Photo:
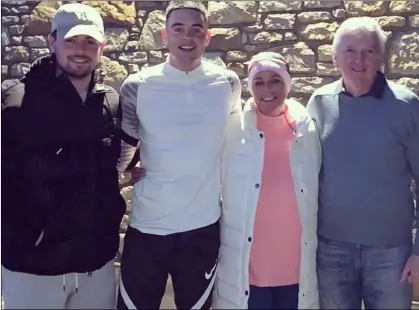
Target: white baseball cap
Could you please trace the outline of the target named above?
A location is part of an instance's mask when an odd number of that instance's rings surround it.
[[[78,3],[71,3],[60,6],[56,12],[52,21],[51,32],[56,31],[57,37],[64,38],[68,38],[80,35],[90,36],[100,43],[104,42],[104,26],[102,17],[97,10],[90,6]]]

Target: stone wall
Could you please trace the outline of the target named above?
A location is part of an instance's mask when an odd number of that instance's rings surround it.
[[[212,39],[205,56],[236,71],[243,80],[243,99],[248,97],[245,75],[246,71],[245,62],[257,52],[272,49],[279,51],[288,59],[293,75],[292,96],[305,102],[314,89],[337,78],[338,74],[331,61],[331,43],[335,30],[346,17],[366,15],[376,17],[389,35],[385,56],[384,69],[389,78],[406,85],[419,94],[419,1],[220,1],[208,1],[209,19],[212,35]],[[86,1],[86,3],[97,8],[105,19],[107,43],[101,64],[107,75],[106,82],[118,89],[128,74],[136,72],[148,66],[160,63],[164,60],[166,51],[160,36],[160,30],[164,25],[164,10],[167,5],[167,1],[114,1]],[[48,53],[46,37],[49,31],[51,19],[57,7],[64,2],[50,1],[2,1],[2,87],[9,85],[22,76],[32,61],[38,57]],[[130,198],[132,187],[127,184],[127,176],[121,175],[122,192],[130,207]],[[125,216],[121,227],[121,234],[126,230],[128,216]]]
[[[344,19],[351,16],[369,15],[376,17],[389,35],[384,68],[389,77],[419,92],[419,1],[413,1],[220,1],[208,1],[209,21],[213,38],[207,50],[206,57],[223,64],[237,72],[243,79],[244,99],[248,96],[245,77],[246,69],[244,62],[257,52],[270,49],[276,50],[284,54],[290,63],[294,79],[292,95],[305,102],[314,89],[335,79],[338,75],[331,61],[331,41],[335,31]],[[166,53],[160,35],[160,30],[164,24],[164,11],[167,1],[141,1],[131,2],[85,1],[89,4],[99,9],[105,20],[106,26],[107,44],[102,62],[102,66],[108,75],[107,82],[118,89],[125,76],[147,66],[162,62]],[[21,77],[32,61],[38,57],[48,53],[46,37],[49,31],[51,17],[58,6],[66,1],[2,1],[2,81]],[[5,81],[4,85],[9,85],[13,81]]]

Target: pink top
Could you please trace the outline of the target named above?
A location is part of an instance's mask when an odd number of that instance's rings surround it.
[[[262,116],[258,111],[257,115],[258,130],[262,131],[265,137],[264,164],[260,191],[254,226],[254,232],[250,260],[250,284],[261,287],[290,285],[299,283],[299,275],[301,252],[301,226],[290,165],[290,146],[294,138],[294,134],[284,113],[277,117]]]

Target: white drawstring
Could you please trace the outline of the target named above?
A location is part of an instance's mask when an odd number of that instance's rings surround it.
[[[78,274],[77,272],[75,276],[76,288],[76,293],[78,293]]]
[[[63,286],[63,291],[66,291],[66,276],[64,273],[63,278],[63,282],[62,280]],[[76,273],[75,276],[76,293],[78,293],[78,273]]]

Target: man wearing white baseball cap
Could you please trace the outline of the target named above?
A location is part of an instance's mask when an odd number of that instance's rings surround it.
[[[87,35],[99,42],[104,42],[104,27],[102,18],[98,11],[92,7],[77,3],[72,3],[61,6],[57,11],[52,22],[51,30],[52,32],[57,31],[57,36],[59,37],[68,38],[80,35]]]
[[[116,282],[113,262],[119,246],[119,224],[127,207],[119,191],[117,165],[120,151],[119,108],[119,95],[113,88],[103,84],[103,76],[98,67],[104,44],[104,28],[101,16],[94,8],[77,3],[62,5],[54,16],[49,40],[51,55],[36,60],[28,72],[19,82],[2,93],[2,166],[1,177],[8,182],[1,182],[2,198],[2,289],[5,309],[114,309],[116,305]]]
[[[102,55],[104,44],[104,27],[102,18],[97,10],[89,6],[77,3],[72,3],[61,6],[57,11],[53,19],[51,27],[50,46],[51,52],[55,54],[58,66],[71,78],[75,80],[84,85],[90,81],[90,75],[96,68]],[[83,83],[79,81],[84,79]]]

